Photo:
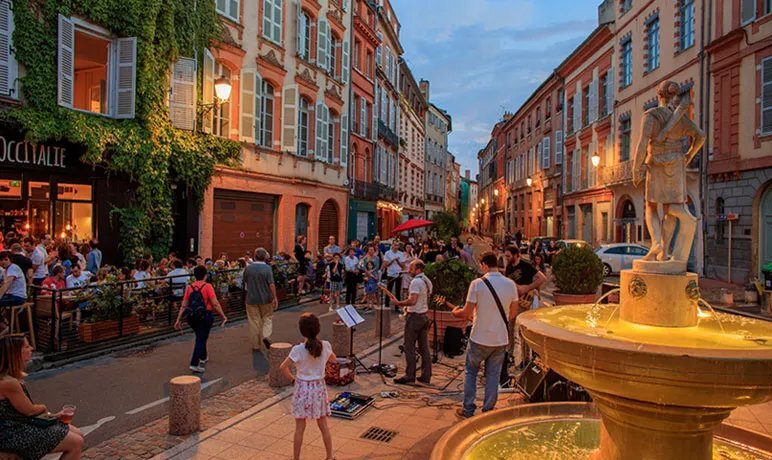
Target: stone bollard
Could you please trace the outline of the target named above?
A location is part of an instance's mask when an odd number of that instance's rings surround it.
[[[191,376],[180,376],[171,379],[169,387],[169,433],[172,435],[184,436],[199,431],[200,427],[200,405],[201,381],[199,377]]]
[[[283,387],[291,384],[291,380],[281,371],[280,367],[283,361],[288,357],[293,345],[289,343],[281,342],[273,342],[269,350],[269,386],[274,387]]]
[[[383,328],[383,333],[382,337],[385,338],[390,337],[391,333],[391,316],[392,308],[390,307],[381,306],[376,308],[375,329],[375,337],[378,338],[380,334],[381,324]],[[383,315],[383,319],[381,322],[381,315]]]
[[[332,349],[336,356],[341,357],[349,356],[350,352],[350,330],[343,321],[339,320],[333,323]]]

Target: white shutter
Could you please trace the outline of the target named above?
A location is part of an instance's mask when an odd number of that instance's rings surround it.
[[[297,3],[297,55],[305,59],[309,58],[307,57],[305,48],[307,24],[307,18],[304,14],[299,0]]]
[[[349,64],[350,44],[348,40],[343,41],[342,61],[341,80],[344,84],[348,84],[349,76],[350,69]]]
[[[240,100],[240,110],[241,114],[240,121],[240,140],[253,143],[255,130],[255,71],[251,69],[241,69],[240,84],[241,89]]]
[[[583,97],[581,88],[580,87],[574,97],[575,104],[574,115],[574,132],[578,132],[582,127],[582,101]]]
[[[593,79],[590,85],[589,91],[590,89],[589,95],[590,105],[588,108],[588,113],[589,123],[594,122],[598,117],[598,79]]]
[[[7,96],[16,99],[19,97],[16,90],[17,63],[13,55],[12,48],[12,39],[14,28],[13,15],[10,5],[10,0],[0,1],[0,95]]]
[[[315,150],[314,148],[315,159],[319,160],[323,160],[323,130],[323,105],[320,101],[316,104],[315,117]]]
[[[538,142],[536,148],[536,158],[535,165],[534,169],[537,170],[542,167],[541,166],[543,161],[542,159],[543,149],[542,142]]]
[[[317,58],[316,60],[319,66],[326,69],[328,64],[328,24],[326,20],[323,19],[318,22],[317,41]]]
[[[196,116],[196,84],[197,80],[195,59],[182,57],[177,60],[172,66],[169,104],[170,116],[172,124],[175,128],[194,131],[195,130]]]
[[[606,98],[607,106],[607,114],[613,114],[614,106],[614,83],[616,79],[614,72],[614,67],[612,66],[609,70],[607,75],[607,89],[606,87],[607,94]]]
[[[58,19],[58,68],[57,91],[57,101],[59,105],[69,108],[73,108],[74,91],[73,87],[74,81],[74,23],[69,19],[59,14]]]
[[[113,86],[115,89],[115,97],[114,114],[115,118],[124,119],[134,118],[135,114],[136,82],[136,78],[137,56],[136,51],[137,41],[136,37],[130,37],[128,38],[120,38],[113,40],[114,47],[116,51],[116,58],[113,62],[117,63],[117,69],[115,73],[115,80]]]
[[[297,153],[297,123],[298,91],[297,86],[284,86],[282,98],[283,109],[282,114],[282,150],[293,153]]]
[[[253,135],[255,144],[262,145],[262,134],[261,130],[262,116],[262,78],[259,73],[255,72],[254,103],[254,135]],[[272,144],[269,148],[273,148]]]
[[[376,48],[375,55],[376,66],[379,67],[383,67],[382,60],[383,56],[382,55],[382,45],[379,44]]]
[[[368,119],[367,112],[367,103],[363,96],[358,100],[360,100],[360,120],[359,124],[360,130],[359,134],[362,136],[366,136]]]
[[[203,69],[203,89],[202,93],[203,99],[203,103],[206,107],[210,107],[214,102],[214,77],[215,61],[211,52],[207,49],[204,50]],[[203,117],[202,125],[205,133],[213,133],[213,110],[209,110]]]
[[[328,30],[326,44],[326,56],[327,58],[326,63],[326,67],[330,75],[334,77],[335,75],[335,65],[333,51],[333,47],[338,45],[333,44],[332,28],[328,25]]]
[[[760,72],[761,72],[761,96],[760,100],[761,118],[761,133],[765,135],[772,133],[772,58],[767,58],[762,61]]]
[[[348,157],[348,145],[349,141],[348,128],[348,115],[345,114],[341,116],[340,127],[341,134],[340,137],[340,163],[343,167],[347,165]]]
[[[555,132],[555,143],[556,141],[555,150],[555,164],[558,165],[562,164],[563,156],[563,131],[559,130]]]
[[[331,151],[332,147],[329,143],[329,131],[330,121],[329,110],[327,106],[323,104],[321,110],[322,108],[322,151],[321,153],[323,161],[327,162],[331,162]]]
[[[550,167],[551,158],[550,145],[550,137],[545,137],[542,142],[543,143],[542,156],[542,168],[546,170]]]

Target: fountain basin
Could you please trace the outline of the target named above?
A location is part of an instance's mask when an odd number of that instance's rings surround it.
[[[599,413],[593,403],[542,403],[523,405],[495,410],[463,421],[455,425],[439,439],[431,455],[430,460],[476,460],[486,458],[504,459],[583,460],[590,458],[600,442]],[[737,460],[756,459],[771,460],[772,439],[755,432],[725,424],[719,426],[715,431],[716,447],[712,458],[727,460]],[[532,427],[532,432],[519,437],[509,434]],[[504,437],[503,442],[496,443],[496,437]],[[559,425],[562,429],[545,431]]]

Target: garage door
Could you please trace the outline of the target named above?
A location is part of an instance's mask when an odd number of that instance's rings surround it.
[[[329,236],[335,236],[338,244],[341,248],[345,245],[339,240],[338,225],[338,217],[337,208],[332,200],[327,200],[320,211],[319,224],[319,232],[318,236],[319,240],[319,244],[318,249],[320,250],[327,245]]]
[[[214,193],[213,257],[219,257],[223,252],[228,254],[229,259],[233,260],[243,256],[247,252],[252,253],[257,247],[263,247],[273,254],[274,244],[274,226],[276,202],[276,197],[272,195],[221,190],[216,189]]]
[[[357,217],[356,224],[356,238],[362,242],[368,235],[369,223],[369,213],[358,211],[356,217]]]

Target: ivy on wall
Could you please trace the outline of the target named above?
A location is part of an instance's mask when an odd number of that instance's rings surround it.
[[[112,208],[111,219],[120,231],[120,246],[126,262],[132,262],[148,251],[160,258],[170,248],[174,223],[172,216],[172,180],[190,189],[200,206],[218,164],[234,164],[240,153],[240,144],[226,139],[179,130],[172,127],[167,106],[171,64],[181,56],[194,56],[194,50],[200,50],[226,35],[216,11],[214,0],[13,0],[15,29],[13,39],[16,59],[26,70],[26,75],[20,79],[24,104],[0,114],[3,119],[20,124],[30,142],[63,140],[85,146],[86,151],[80,160],[90,165],[104,167],[108,172],[127,174],[133,182],[129,206]],[[137,37],[137,58],[135,118],[131,120],[116,120],[63,108],[57,104],[57,14],[81,17],[122,37]]]

